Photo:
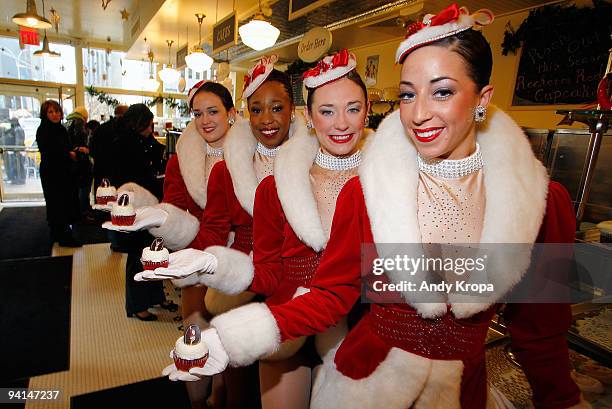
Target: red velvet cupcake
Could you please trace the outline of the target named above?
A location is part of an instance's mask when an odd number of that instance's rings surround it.
[[[112,224],[119,226],[128,226],[133,225],[134,221],[135,221],[136,213],[133,207],[130,203],[130,199],[128,195],[124,193],[120,196],[118,201],[114,203],[112,208],[111,215]]]
[[[162,238],[156,238],[148,248],[144,248],[142,253],[141,260],[142,265],[145,270],[153,270],[160,267],[168,267],[169,256],[169,252],[164,246],[164,242]]]
[[[201,334],[200,329],[197,324],[192,324],[187,328],[183,337],[177,339],[173,353],[173,359],[178,370],[188,372],[190,368],[199,367],[204,367],[206,361],[208,357],[208,348],[205,343],[201,341]]]

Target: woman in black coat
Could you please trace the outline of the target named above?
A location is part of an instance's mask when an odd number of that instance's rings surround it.
[[[36,134],[36,140],[41,156],[40,173],[43,192],[46,201],[47,219],[50,229],[52,241],[58,241],[60,246],[77,247],[81,245],[74,237],[71,225],[79,218],[78,188],[75,171],[76,152],[70,149],[68,133],[61,123],[63,112],[58,102],[49,99],[42,104],[40,112],[41,123]]]
[[[152,137],[153,125],[153,115],[148,107],[143,104],[135,104],[130,106],[118,123],[118,137],[113,141],[112,154],[114,159],[113,184],[118,187],[129,182],[135,183],[146,189],[160,200],[162,196],[163,181],[157,177],[165,168],[163,157],[165,147]],[[157,305],[175,312],[178,307],[174,304],[166,301],[162,282],[134,282],[134,275],[144,270],[140,260],[143,248],[150,245],[154,238],[146,230],[130,233],[119,233],[121,246],[128,254],[126,268],[126,312],[128,317],[133,317],[146,321],[156,320],[157,316],[147,311],[150,306]]]

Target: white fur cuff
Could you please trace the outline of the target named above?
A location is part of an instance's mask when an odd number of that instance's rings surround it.
[[[280,332],[275,319],[267,306],[263,303],[252,303],[232,310],[215,318],[211,322],[211,326],[217,329],[222,344],[230,358],[230,363],[234,366],[246,366],[263,356],[274,352],[280,347]]]
[[[195,238],[199,230],[200,224],[198,219],[189,213],[169,203],[161,203],[155,206],[167,212],[168,216],[166,220],[161,226],[149,229],[149,232],[156,237],[160,237],[164,239],[165,246],[172,250],[178,250],[183,249],[191,243]]]
[[[153,206],[159,203],[159,200],[149,191],[143,187],[133,182],[129,182],[124,184],[118,188],[118,194],[126,191],[134,193],[130,199],[132,200],[132,205],[136,208],[147,206]]]
[[[254,266],[250,256],[237,250],[221,246],[212,246],[205,249],[205,251],[214,255],[217,259],[217,268],[213,274],[205,276],[206,285],[229,295],[235,295],[247,290],[252,282],[254,275]]]

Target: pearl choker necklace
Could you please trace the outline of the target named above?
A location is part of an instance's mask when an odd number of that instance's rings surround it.
[[[420,154],[417,153],[417,159],[419,170],[432,176],[450,179],[460,178],[482,169],[483,165],[482,155],[481,154],[479,144],[476,144],[476,151],[471,155],[465,158],[457,160],[449,160],[451,159],[439,160],[435,159],[429,160],[422,158]]]
[[[263,155],[269,157],[274,157],[278,154],[277,153],[280,148],[280,146],[271,149],[266,147],[258,141],[256,151]]]
[[[217,148],[215,148],[207,144],[206,146],[207,148],[207,155],[218,157],[224,156],[223,155],[223,147]]]
[[[352,155],[348,157],[337,157],[326,153],[319,149],[315,159],[315,163],[322,168],[330,170],[346,170],[353,169],[359,166],[361,161],[361,152],[359,150]]]

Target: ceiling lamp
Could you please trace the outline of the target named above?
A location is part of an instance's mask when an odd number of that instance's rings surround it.
[[[158,74],[161,80],[166,84],[177,84],[179,80],[180,76],[180,72],[173,68],[171,62],[171,47],[174,41],[172,40],[166,40],[169,48],[169,52],[168,65],[164,69],[160,70]]]
[[[212,65],[214,61],[211,57],[207,55],[201,47],[202,42],[201,37],[201,31],[203,19],[205,18],[205,14],[197,13],[194,15],[197,17],[199,25],[199,39],[198,43],[190,54],[185,57],[185,62],[189,68],[195,71],[205,71],[209,70]]]
[[[156,91],[159,87],[160,83],[154,78],[153,73],[153,60],[154,56],[153,52],[149,51],[148,55],[149,63],[150,61],[149,74],[149,78],[145,79],[143,82],[143,88],[147,90],[152,92]]]
[[[265,19],[264,15],[261,9],[261,1],[259,1],[259,10],[250,22],[240,27],[239,32],[242,42],[249,47],[258,51],[268,48],[274,45],[279,36],[280,31]]]
[[[44,56],[51,57],[59,57],[61,54],[57,52],[53,51],[51,51],[49,47],[49,43],[46,34],[46,30],[45,32],[45,36],[44,36],[42,49],[38,50],[33,53],[33,56],[46,57]]]
[[[18,13],[13,16],[12,19],[13,22],[19,25],[39,29],[47,29],[53,27],[50,21],[44,17],[44,0],[43,1],[43,16],[38,15],[35,0],[27,0],[25,13]]]

